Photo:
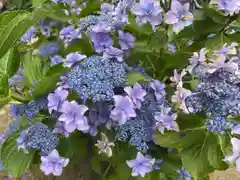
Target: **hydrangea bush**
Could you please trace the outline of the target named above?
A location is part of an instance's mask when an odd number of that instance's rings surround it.
[[[195,180],[208,179],[208,174],[216,170],[223,170],[234,165],[240,171],[240,47],[240,0],[122,0],[104,1],[90,0],[85,2],[80,0],[32,0],[33,8],[28,11],[11,11],[0,14],[0,104],[10,104],[12,122],[1,136],[1,169],[8,172],[11,177],[20,177],[35,165],[46,175],[61,176],[67,166],[87,162],[91,165],[83,174],[83,179],[120,180],[136,179],[157,180]]]

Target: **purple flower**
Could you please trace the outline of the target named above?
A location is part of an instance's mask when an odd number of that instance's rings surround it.
[[[62,62],[63,62],[63,58],[61,56],[57,55],[54,56],[50,58],[51,60],[51,66],[53,66]]]
[[[236,166],[236,170],[240,172],[240,140],[236,138],[232,138],[231,141],[232,145],[232,149],[233,153],[231,156],[226,156],[224,160],[224,161],[228,162],[232,164],[235,162]]]
[[[26,33],[21,37],[21,41],[24,42],[29,42],[36,36],[35,32],[36,34],[36,29],[33,25],[32,27],[30,27]]]
[[[90,128],[89,127],[86,116],[84,116],[84,114],[88,109],[88,107],[84,105],[78,105],[76,101],[70,101],[72,102],[65,101],[62,106],[61,110],[63,114],[58,118],[59,121],[64,122],[64,127],[66,131],[70,133],[77,129],[81,131],[86,131]]]
[[[171,52],[176,52],[177,48],[176,50],[176,45],[172,44],[168,44],[168,51]]]
[[[121,25],[127,24],[128,22],[128,14],[127,10],[128,6],[127,2],[123,0],[124,1],[119,1],[116,6],[112,14],[114,17],[116,21],[120,22]]]
[[[109,3],[102,3],[101,8],[101,13],[106,14],[111,14],[112,13],[114,9],[114,5],[113,5]]]
[[[68,89],[69,88],[68,83],[68,78],[65,76],[61,76],[60,78],[60,82],[58,83],[59,87],[60,88],[64,89]]]
[[[231,129],[231,133],[234,134],[240,134],[240,124],[239,124],[235,126]]]
[[[152,84],[151,82],[150,85],[150,86],[154,91],[155,96],[157,101],[161,101],[163,97],[166,94],[164,88],[165,90],[165,84],[164,84],[157,80],[153,80]]]
[[[233,43],[229,45],[226,43],[225,43],[221,49],[214,51],[214,54],[219,55],[233,55],[237,54],[237,49],[238,43],[233,42]]]
[[[111,46],[106,49],[105,50],[103,54],[103,57],[109,59],[115,58],[116,60],[120,62],[124,61],[123,56],[124,56],[124,52],[121,50],[117,48],[115,48],[112,46]]]
[[[162,107],[161,112],[156,112],[155,116],[156,124],[156,128],[162,133],[164,133],[164,129],[170,130],[179,131],[179,129],[178,125],[175,120],[176,120],[177,115],[175,114],[170,115],[171,108]]]
[[[115,101],[115,106],[113,110],[111,111],[110,118],[115,121],[117,121],[120,125],[124,124],[127,120],[133,117],[136,117],[136,113],[134,109],[134,105],[130,98],[127,96],[115,95],[113,97]]]
[[[55,148],[48,156],[41,156],[41,163],[40,167],[41,171],[43,171],[45,175],[48,175],[53,174],[55,176],[60,176],[62,173],[63,168],[67,166],[69,162],[69,159],[67,158],[60,157],[58,152]]]
[[[107,155],[109,157],[113,156],[112,155],[112,151],[111,146],[115,146],[113,142],[109,142],[108,137],[103,133],[101,133],[101,140],[97,140],[97,144],[96,142],[95,146],[98,147],[99,151],[99,154],[103,153]]]
[[[58,133],[62,134],[66,137],[69,137],[70,134],[67,130],[66,132],[65,126],[63,122],[57,121],[55,128],[54,130],[53,128],[53,133]]]
[[[81,39],[82,35],[81,37],[81,33],[79,29],[76,30],[74,27],[75,26],[70,26],[63,28],[60,32],[59,38],[63,40],[64,40],[65,43],[68,44],[71,42],[73,41],[71,40],[77,39]]]
[[[181,81],[182,83],[182,78],[186,75],[186,71],[184,68],[179,75],[176,69],[174,71],[174,76],[170,77],[170,79],[173,83],[174,82],[175,85],[178,85]]]
[[[124,90],[128,95],[131,99],[134,104],[138,109],[141,108],[141,102],[144,101],[144,97],[145,97],[147,93],[142,87],[140,84],[136,83],[133,87],[133,88],[129,86],[124,88]]]
[[[188,96],[192,94],[191,91],[184,88],[183,89],[182,82],[180,82],[177,87],[177,89],[175,93],[172,97],[172,99],[171,99],[173,103],[176,103],[177,107],[178,107],[184,111],[185,113],[189,113],[189,112],[186,106],[185,101]]]
[[[140,0],[140,3],[137,3],[133,6],[132,11],[137,17],[136,16],[136,20],[139,25],[144,24],[146,24],[148,21],[152,26],[153,30],[155,30],[155,27],[160,24],[161,24],[162,20],[162,16],[161,14],[162,10],[158,1],[154,0]]]
[[[189,26],[193,22],[193,18],[194,18],[192,13],[190,12],[189,11],[189,3],[187,3],[183,5],[176,0],[173,0],[171,6],[171,10],[167,12],[164,19],[165,23],[174,25],[173,26],[173,31],[177,33],[178,33],[182,30],[183,30],[185,26]]]
[[[218,5],[217,6],[217,9],[223,11],[225,11],[226,16],[227,15],[231,15],[231,16],[235,13],[239,13],[240,9],[240,1],[238,0],[213,0],[209,3],[214,4]]]
[[[129,167],[132,168],[132,176],[139,176],[144,177],[145,175],[153,170],[153,166],[155,162],[155,161],[154,157],[153,159],[148,156],[145,156],[143,155],[139,152],[138,151],[136,159],[132,160],[127,160],[126,162]]]
[[[113,44],[114,44],[112,39],[108,33],[104,32],[100,32],[96,33],[97,32],[91,32],[90,37],[91,41],[94,43],[94,47],[95,51],[99,53],[104,51],[107,48],[111,46],[113,46]]]
[[[47,100],[48,98],[48,108],[50,113],[52,113],[53,110],[58,111],[62,108],[61,107],[62,104],[66,99],[68,95],[68,91],[60,88],[57,88],[54,92],[49,94]]]
[[[79,53],[77,52],[73,53],[68,54],[64,60],[64,67],[71,67],[76,63],[81,61],[86,58],[87,58],[87,56]]]
[[[133,48],[135,40],[135,37],[131,35],[131,34],[127,32],[125,33],[124,31],[120,30],[118,31],[119,39],[119,44],[122,50],[127,50],[131,48]]]
[[[191,180],[192,179],[190,174],[184,167],[180,167],[182,168],[176,172],[179,174],[179,180],[183,179],[187,180]]]

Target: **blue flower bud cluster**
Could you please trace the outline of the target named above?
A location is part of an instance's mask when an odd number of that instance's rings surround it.
[[[133,118],[134,119],[129,120],[124,124],[116,128],[117,132],[117,138],[122,141],[129,141],[129,143],[136,146],[136,149],[142,152],[146,152],[149,148],[147,144],[147,142],[151,141],[152,140],[152,136],[154,131],[155,119],[154,117],[155,113],[160,111],[161,107],[164,103],[164,97],[162,101],[157,102],[155,98],[155,96],[151,89],[146,86],[145,87],[143,86],[148,93],[145,97],[145,98],[140,109],[136,110],[137,117]]]
[[[37,123],[31,127],[30,128],[28,131],[28,137],[26,141],[26,147],[35,149],[40,150],[41,154],[42,155],[46,156],[47,155],[54,149],[55,149],[58,144],[59,140],[58,136],[52,133],[52,131],[45,125],[41,123]]]
[[[112,60],[103,58],[103,57],[94,55],[86,59],[80,64],[75,65],[67,75],[69,88],[75,90],[80,97],[91,99],[93,102],[102,101],[110,101],[114,94],[114,88],[120,86],[124,84],[126,79],[126,74],[125,69],[123,64],[116,62]]]
[[[238,78],[234,75],[221,69],[212,74],[208,73],[201,74],[199,83],[197,87],[191,96],[186,99],[186,104],[189,110],[192,112],[204,111],[208,118],[207,122],[205,124],[206,128],[211,132],[222,133],[227,130],[234,126],[234,123],[226,120],[226,116],[240,116],[240,87],[238,82]]]
[[[39,98],[39,99],[28,102],[30,103],[24,104],[13,104],[10,106],[11,114],[12,117],[17,120],[20,117],[25,115],[29,120],[30,120],[39,113],[39,111],[43,109],[47,109],[47,104],[48,102],[46,98]]]

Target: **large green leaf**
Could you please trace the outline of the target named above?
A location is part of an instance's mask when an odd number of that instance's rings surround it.
[[[22,13],[15,16],[10,20],[7,23],[1,30],[0,28],[0,40],[1,38],[0,45],[0,59],[11,47],[15,46],[14,45],[20,38],[34,23],[35,22],[31,20],[31,15],[33,14],[29,13],[25,12],[26,13]]]
[[[127,74],[127,84],[129,85],[133,85],[138,82],[143,81],[147,81],[146,77],[141,73],[135,72],[130,72],[128,73]]]
[[[0,15],[0,29],[7,25],[9,22],[10,21],[15,17],[20,14],[25,13],[22,11],[7,11],[1,14]]]
[[[45,3],[45,2],[49,0],[32,0],[32,5],[35,7],[39,7]]]
[[[30,165],[35,153],[35,151],[30,150],[27,154],[22,151],[23,150],[18,150],[17,145],[16,139],[19,135],[19,133],[14,133],[9,136],[2,146],[1,151],[1,158],[4,167],[8,173],[15,177],[20,177],[30,166]]]
[[[191,174],[194,179],[202,178],[206,177],[209,173],[214,171],[216,169],[214,168],[222,169],[226,168],[226,166],[222,161],[223,156],[219,145],[215,135],[214,134],[203,131],[202,136],[198,139],[196,143],[189,147],[182,150],[181,150],[180,154],[182,161],[183,165],[186,169]]]
[[[85,8],[81,11],[80,16],[80,17],[84,17],[89,15],[99,10],[100,8],[100,3],[98,2],[88,2]]]
[[[8,79],[8,75],[3,73],[0,73],[0,94],[2,98],[5,97],[7,97],[9,93]]]
[[[19,66],[20,62],[20,57],[18,53],[15,48],[11,48],[0,60],[0,73],[2,73],[8,75],[8,77],[10,77],[15,74]]]

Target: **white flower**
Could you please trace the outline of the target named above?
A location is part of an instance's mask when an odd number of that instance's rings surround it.
[[[111,146],[114,146],[114,143],[113,142],[109,142],[107,136],[103,133],[101,133],[101,142],[100,140],[96,141],[98,142],[94,145],[99,148],[99,154],[103,153],[107,155],[109,157],[113,156],[112,155],[112,151]]]

